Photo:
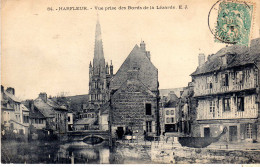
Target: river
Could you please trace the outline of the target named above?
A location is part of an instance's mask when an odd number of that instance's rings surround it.
[[[109,149],[108,144],[106,141],[96,145],[90,145],[82,141],[74,142],[60,143],[56,141],[42,141],[20,142],[13,140],[2,140],[1,147],[1,163],[38,164],[38,163],[49,164],[134,164],[169,163],[187,164],[188,163],[230,163],[260,163],[259,149],[245,150],[209,148],[197,149],[195,148],[181,147],[180,144],[171,142],[167,143],[164,142],[142,143],[116,142],[115,146],[113,150]],[[254,148],[258,148],[259,144]]]
[[[112,150],[108,148],[108,143],[105,141],[100,144],[94,145],[90,145],[83,142],[74,142],[60,143],[56,141],[38,141],[24,142],[20,142],[13,140],[8,141],[6,140],[2,140],[1,147],[1,153],[2,157],[1,159],[2,163],[37,164],[35,163],[52,164],[98,164],[137,163],[150,163],[150,155],[138,155],[133,148],[129,148],[118,146]]]

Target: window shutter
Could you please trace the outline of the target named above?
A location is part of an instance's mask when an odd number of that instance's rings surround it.
[[[155,132],[155,121],[152,121],[152,132]]]
[[[146,131],[146,123],[147,122],[143,121],[143,131]]]
[[[242,140],[246,139],[245,138],[245,137],[246,133],[245,135],[246,129],[246,124],[240,124],[240,135]]]

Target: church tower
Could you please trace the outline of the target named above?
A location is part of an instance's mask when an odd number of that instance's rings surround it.
[[[101,106],[109,100],[109,85],[110,79],[113,75],[113,69],[112,60],[110,67],[105,61],[104,55],[103,48],[101,33],[101,27],[99,21],[99,19],[97,19],[96,29],[95,36],[95,44],[94,51],[93,66],[91,62],[90,61],[89,70],[89,103],[92,105],[101,107]]]

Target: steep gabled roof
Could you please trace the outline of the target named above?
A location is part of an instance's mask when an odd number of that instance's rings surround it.
[[[12,94],[6,91],[4,91],[5,95],[11,99],[12,100],[16,102],[21,103],[21,100]]]
[[[138,66],[139,69],[140,67],[139,75],[141,82],[148,87],[149,87],[149,89],[153,91],[157,90],[158,84],[158,71],[157,69],[152,63],[146,55],[145,51],[141,50],[138,45],[135,45],[135,46],[130,53],[115,75],[112,78],[110,84],[110,89],[115,90],[119,88],[127,79],[127,74],[128,70],[133,68],[134,66]]]
[[[113,97],[120,93],[120,92],[124,91],[128,89],[137,89],[135,90],[133,91],[135,92],[137,90],[144,94],[145,93],[150,95],[151,96],[156,97],[156,94],[154,93],[145,85],[138,79],[129,79],[131,80],[126,80],[117,90],[112,96]],[[129,84],[133,87],[131,88],[128,87]]]
[[[197,68],[196,71],[191,74],[191,76],[193,76],[208,73],[217,71],[234,67],[239,66],[241,66],[254,63],[259,57],[260,52],[252,55],[249,50],[248,47],[244,46],[235,45],[224,48],[223,48],[220,50],[215,54],[211,56],[209,60],[205,62],[202,66]],[[226,54],[231,54],[235,56],[229,56],[227,61],[227,65],[225,66],[222,65],[221,56],[225,55]]]
[[[23,104],[21,104],[22,111],[28,111],[29,113],[29,109]]]
[[[29,117],[32,118],[46,118],[35,105],[34,110],[35,111],[31,111],[29,114]]]
[[[53,103],[48,99],[46,104],[39,96],[38,98],[34,100],[34,104],[45,117],[54,117],[55,113],[53,105],[52,107]]]
[[[106,102],[102,107],[100,110],[100,115],[104,114],[108,114],[111,109],[110,103],[108,102]]]
[[[164,107],[167,108],[173,108],[177,106],[178,104],[178,100],[174,101],[170,100],[164,104]]]

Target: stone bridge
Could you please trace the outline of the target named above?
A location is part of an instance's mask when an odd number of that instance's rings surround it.
[[[94,136],[102,138],[104,140],[109,140],[109,131],[92,130],[82,130],[78,131],[73,131],[67,132],[68,140],[71,141],[82,141],[86,138],[92,136]]]

